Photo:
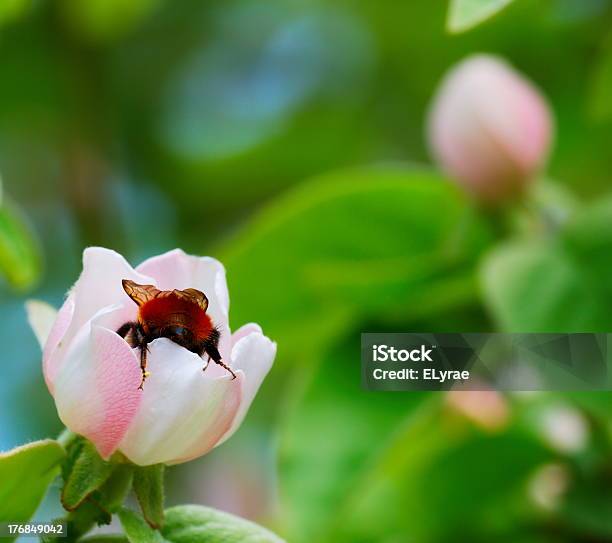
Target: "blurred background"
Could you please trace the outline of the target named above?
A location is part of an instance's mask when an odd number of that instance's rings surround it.
[[[612,3],[608,0],[517,0],[498,16],[463,34],[446,31],[447,2],[239,0],[212,1],[124,0],[3,0],[0,4],[0,170],[3,186],[0,216],[0,450],[62,431],[42,377],[39,348],[25,318],[24,301],[32,296],[58,305],[80,272],[82,248],[97,244],[119,250],[133,264],[174,247],[219,258],[227,265],[233,328],[254,320],[279,344],[278,359],[237,436],[204,458],[169,470],[168,505],[190,502],[214,506],[266,524],[292,542],[453,542],[457,540],[527,542],[612,542],[612,401],[609,394],[367,393],[360,388],[359,344],[361,331],[612,331],[612,203]],[[444,73],[464,56],[478,52],[498,53],[533,81],[548,99],[556,120],[556,138],[548,169],[548,200],[579,216],[570,256],[558,253],[535,271],[500,274],[481,287],[482,262],[508,238],[488,212],[478,209],[431,165],[424,134],[427,107]],[[48,520],[60,512],[53,491],[37,516]],[[558,275],[559,261],[580,262],[580,275]],[[542,240],[543,247],[558,249],[563,233]]]

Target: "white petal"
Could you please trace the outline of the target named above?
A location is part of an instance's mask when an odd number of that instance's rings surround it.
[[[237,331],[232,334],[232,347],[234,347],[242,338],[247,336],[253,333],[263,334],[263,330],[258,324],[254,323],[249,323],[240,327]]]
[[[230,427],[241,403],[243,375],[241,371],[234,381],[228,373],[214,379],[208,371],[202,372],[204,362],[202,358],[165,338],[151,342],[147,368],[150,374],[144,384],[142,403],[134,421],[118,447],[133,463],[147,465],[158,463],[178,463],[201,455],[211,449]]]
[[[46,383],[50,392],[54,394],[54,386],[53,384],[55,376],[59,370],[61,358],[57,354],[58,348],[66,333],[72,320],[74,312],[74,296],[70,295],[57,313],[55,320],[47,337],[43,349],[43,372]]]
[[[232,368],[236,371],[242,371],[245,375],[245,381],[243,389],[243,398],[240,407],[231,427],[219,442],[219,444],[224,442],[237,430],[244,418],[261,384],[271,368],[276,354],[276,344],[257,330],[258,326],[249,324],[237,331],[234,336],[239,338],[232,348]],[[247,335],[243,334],[248,330],[252,331]]]
[[[41,348],[43,348],[55,321],[58,312],[54,307],[47,303],[39,300],[28,300],[25,305],[29,323],[32,328]]]
[[[129,299],[123,289],[122,284],[122,279],[130,279],[142,284],[155,284],[153,279],[135,271],[120,254],[108,249],[97,247],[86,248],[83,254],[83,270],[71,293],[75,300],[75,308],[73,318],[62,342],[63,350],[59,347],[57,355],[63,357],[67,346],[83,326],[97,313],[102,309],[110,306],[126,304]],[[137,308],[134,304],[134,315]]]

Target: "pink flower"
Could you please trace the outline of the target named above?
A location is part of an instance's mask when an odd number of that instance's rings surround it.
[[[486,55],[477,55],[467,59],[451,70],[442,83],[433,101],[428,120],[428,133],[431,150],[445,171],[463,186],[482,200],[498,201],[520,192],[536,173],[547,157],[552,133],[552,123],[549,109],[544,99],[534,86],[501,59]]]
[[[137,465],[182,463],[204,454],[230,437],[240,425],[258,389],[273,363],[277,347],[256,324],[247,324],[231,335],[228,322],[229,298],[223,266],[213,258],[189,256],[179,249],[147,260],[134,269],[116,252],[102,248],[87,248],[83,256],[83,271],[59,312],[40,302],[29,302],[28,311],[31,324],[43,348],[43,370],[46,383],[54,398],[60,418],[68,428],[92,441],[104,459],[118,450]],[[166,290],[194,288],[205,293],[209,301],[207,313],[221,334],[218,348],[223,360],[236,374],[236,379],[225,369],[213,362],[202,372],[206,360],[167,338],[156,338],[149,346],[147,370],[150,374],[141,390],[140,350],[132,347],[116,332],[124,323],[137,320],[138,308],[121,286],[124,279]]]

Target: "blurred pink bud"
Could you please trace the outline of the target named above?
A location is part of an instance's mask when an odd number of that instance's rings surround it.
[[[485,430],[494,431],[501,429],[507,424],[510,415],[508,406],[506,400],[499,392],[491,390],[473,391],[456,389],[449,392],[447,396],[447,404],[454,410]]]
[[[272,365],[277,345],[264,336],[258,324],[247,324],[231,335],[228,321],[229,297],[223,265],[213,258],[189,256],[178,249],[149,259],[134,269],[116,252],[101,248],[89,248],[84,251],[82,273],[59,312],[40,302],[28,302],[28,311],[31,324],[43,348],[43,373],[62,422],[72,431],[90,439],[105,460],[118,450],[135,464],[179,463],[198,457],[229,438],[240,425],[259,387]],[[223,359],[236,373],[235,379],[224,369],[213,363],[204,372],[205,359],[163,336],[148,344],[148,369],[150,376],[140,390],[141,374],[138,348],[134,349],[116,332],[123,324],[137,320],[137,307],[122,288],[123,278],[164,290],[195,288],[205,293],[209,302],[207,311],[220,334],[219,350]]]
[[[431,150],[445,171],[479,199],[494,202],[519,193],[532,179],[547,158],[552,132],[552,119],[547,103],[537,89],[503,60],[490,55],[476,55],[462,62],[447,74],[433,101],[428,120],[428,136]]]

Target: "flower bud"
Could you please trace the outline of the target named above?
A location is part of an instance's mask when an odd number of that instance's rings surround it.
[[[224,441],[238,428],[275,357],[276,345],[265,336],[257,324],[247,324],[231,335],[228,322],[229,298],[223,265],[211,258],[189,256],[178,249],[152,258],[133,269],[120,254],[101,248],[88,248],[83,255],[84,270],[58,313],[38,302],[28,303],[29,319],[43,348],[43,373],[62,422],[72,431],[89,439],[106,460],[117,450],[135,464],[146,465],[159,463],[174,464],[198,457]],[[146,333],[138,307],[122,287],[123,280],[151,286],[164,296],[168,291],[191,289],[205,294],[209,304],[203,310],[220,336],[216,345],[221,359],[231,370],[211,362],[204,372],[208,350],[202,356],[167,337],[162,330],[190,308],[181,306],[180,311],[169,311],[169,323],[162,323],[142,349],[140,345],[134,346],[119,332],[127,324],[139,324],[138,334]],[[143,350],[146,350],[147,378],[145,383],[141,367]]]
[[[462,186],[483,201],[496,202],[520,193],[534,176],[547,157],[552,133],[552,123],[550,111],[543,97],[533,85],[501,59],[487,55],[477,55],[467,59],[451,70],[442,83],[433,101],[428,120],[428,138],[432,152],[444,170]]]

